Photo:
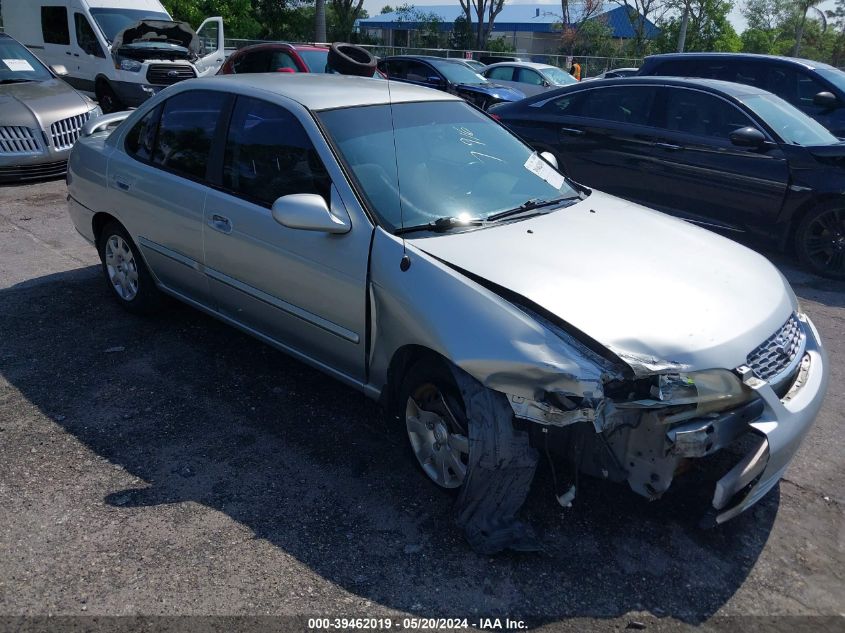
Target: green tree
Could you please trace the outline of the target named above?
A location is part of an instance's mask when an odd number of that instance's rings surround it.
[[[449,48],[461,50],[473,49],[473,37],[472,28],[465,16],[460,16],[454,21],[452,30],[449,35],[449,39],[448,44]]]
[[[634,38],[630,44],[633,54],[638,57],[643,55],[647,46],[647,21],[655,22],[660,21],[671,7],[669,0],[613,0],[613,2],[627,9],[628,18],[634,32]]]
[[[798,56],[800,52],[805,29],[807,24],[808,12],[812,11],[822,22],[826,30],[826,14],[817,7],[825,0],[797,0],[794,5],[799,17],[795,33],[795,42],[792,53],[794,56]]]
[[[486,47],[486,50],[490,52],[498,52],[503,53],[515,52],[515,49],[511,41],[506,37],[493,37],[488,39]]]
[[[213,16],[219,16],[223,17],[226,36],[230,38],[254,38],[258,36],[261,30],[261,26],[255,16],[253,8],[253,0],[163,0],[163,5],[176,20],[188,22],[193,28],[197,28],[205,18]]]
[[[475,48],[479,50],[485,49],[485,45],[489,36],[492,31],[495,20],[498,15],[504,7],[505,0],[458,0],[463,11],[468,24],[475,24]],[[473,14],[475,14],[475,20],[473,20]]]
[[[826,14],[829,23],[835,27],[835,38],[832,51],[831,59],[831,63],[836,66],[841,66],[845,57],[845,0],[836,0],[835,7],[833,10],[828,10]]]
[[[363,0],[329,0],[332,9],[334,13],[335,25],[334,39],[348,41],[351,37],[355,21],[361,17],[363,6]]]
[[[677,41],[682,19],[682,11],[686,8],[689,20],[686,38],[685,51],[696,51],[738,52],[742,47],[742,41],[727,18],[733,4],[726,0],[694,0],[687,2],[680,2],[676,9],[660,23],[661,33],[654,45],[659,52],[674,52],[677,48]]]
[[[380,15],[382,15],[394,12],[394,8],[389,5],[384,5],[380,11]]]
[[[412,5],[406,4],[396,8],[395,12],[400,15],[396,21],[400,24],[404,22],[420,25],[415,34],[416,40],[416,45],[425,47],[434,46],[439,46],[440,30],[441,21],[439,17],[436,13],[420,9]]]

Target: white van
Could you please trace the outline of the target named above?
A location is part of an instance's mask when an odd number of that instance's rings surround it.
[[[69,73],[63,79],[79,90],[95,96],[105,112],[136,106],[164,87],[185,79],[215,74],[225,60],[223,20],[219,16],[205,20],[196,33],[181,23],[175,23],[158,0],[2,0],[2,14],[5,31],[23,43],[48,65],[65,67]]]

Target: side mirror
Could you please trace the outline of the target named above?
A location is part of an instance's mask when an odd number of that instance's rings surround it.
[[[735,130],[728,136],[733,145],[740,147],[755,148],[759,148],[766,144],[766,140],[765,135],[758,129],[749,126]]]
[[[332,213],[323,197],[316,194],[290,194],[279,198],[272,204],[271,213],[275,221],[288,228],[338,234],[348,233],[351,229],[351,224],[348,217],[340,217]]]
[[[541,152],[539,155],[556,169],[560,169],[556,158],[552,153],[548,152]]]
[[[436,76],[431,76],[426,79],[426,83],[437,87],[441,87],[444,85],[444,81],[440,77]]]
[[[551,86],[551,85],[549,81],[543,80],[541,86],[547,88]]]
[[[839,105],[839,100],[832,92],[824,91],[815,95],[813,99],[814,105],[824,108],[830,109],[835,108]]]
[[[68,76],[68,69],[63,65],[57,64],[55,65],[51,65],[50,68],[55,75],[59,76]]]

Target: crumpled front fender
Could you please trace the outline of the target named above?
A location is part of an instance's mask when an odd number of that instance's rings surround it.
[[[582,355],[530,315],[491,291],[415,247],[412,241],[405,241],[378,228],[372,246],[370,291],[372,332],[369,365],[371,385],[381,386],[388,385],[388,371],[394,355],[404,347],[411,345],[427,348],[446,358],[487,387],[514,396],[541,401],[547,392],[592,399],[602,398],[602,367]],[[400,263],[406,252],[411,265],[403,272]]]

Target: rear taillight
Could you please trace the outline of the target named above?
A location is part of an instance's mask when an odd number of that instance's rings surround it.
[[[488,113],[490,117],[497,121],[501,121],[501,117],[498,115],[494,113]]]

